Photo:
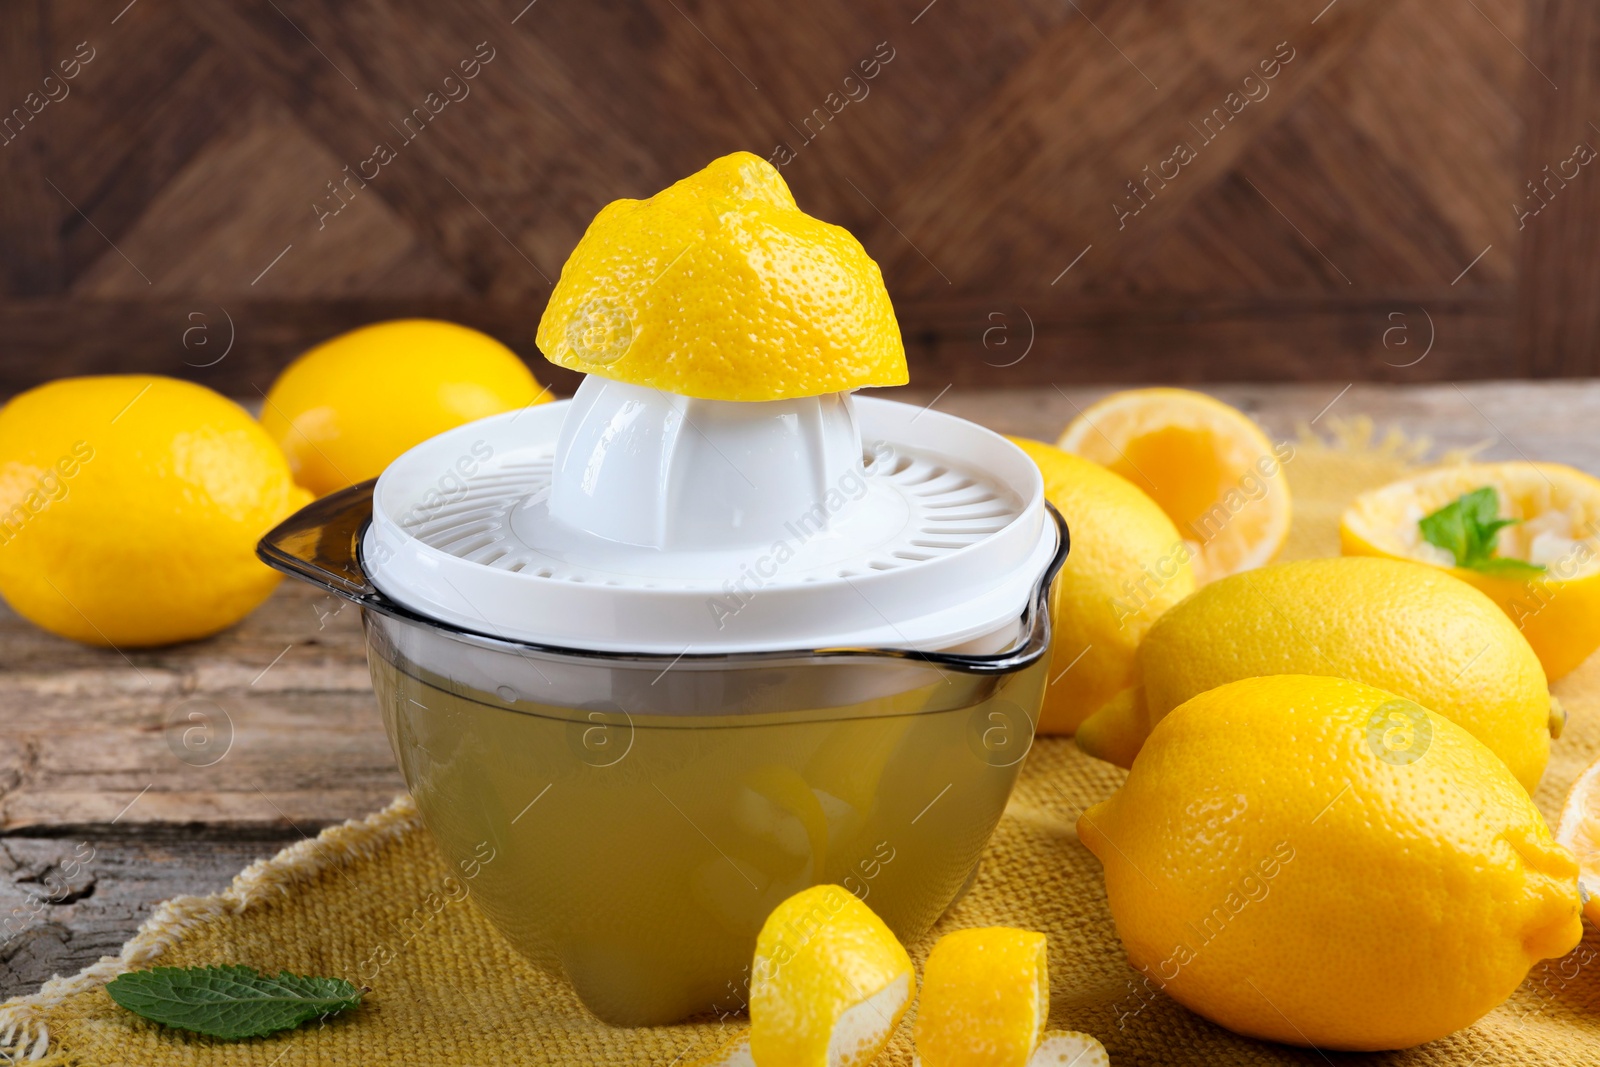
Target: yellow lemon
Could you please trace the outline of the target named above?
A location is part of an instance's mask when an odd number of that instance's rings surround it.
[[[1552,836],[1524,790],[1488,749],[1454,723],[1390,692],[1342,679],[1293,675],[1247,679],[1197,695],[1161,721],[1146,743],[1121,789],[1079,818],[1078,836],[1102,862],[1110,911],[1133,966],[1182,1005],[1242,1035],[1323,1049],[1374,1050],[1404,1048],[1441,1037],[1475,1021],[1510,995],[1537,961],[1569,952],[1582,937],[1576,863]]]
[[[268,596],[280,578],[255,557],[256,541],[310,497],[294,485],[283,455],[255,420],[238,405],[201,386],[168,378],[132,375],[61,379],[14,397],[0,413],[0,593],[17,612],[48,631],[87,643],[121,647],[158,645],[202,637],[231,626]]]
[[[1281,467],[1293,458],[1292,445],[1274,446],[1247,415],[1218,400],[1194,391],[1172,388],[1151,388],[1116,392],[1081,412],[1065,429],[1057,446],[1103,465],[1129,480],[1156,501],[1195,549],[1194,575],[1201,583],[1267,563],[1280,550],[1288,534],[1291,518],[1290,494]]]
[[[1600,926],[1600,758],[1586,768],[1571,788],[1558,820],[1556,840],[1573,852],[1580,867],[1580,881],[1586,893],[1585,913],[1592,922]]]
[[[1241,678],[1288,673],[1335,675],[1378,686],[1415,701],[1462,726],[1498,755],[1531,793],[1548,760],[1552,705],[1543,671],[1528,642],[1485,595],[1436,568],[1397,560],[1338,557],[1276,564],[1214,582],[1163,615],[1149,630],[1136,656],[1142,688],[1110,702],[1080,727],[1077,744],[1091,755],[1126,763],[1152,727],[1174,708],[1202,692]]]
[[[1038,728],[1043,733],[1072,733],[1088,715],[1134,681],[1134,654],[1141,640],[1159,615],[1195,589],[1190,549],[1166,514],[1134,484],[1094,463],[1033,440],[1011,439],[1033,458],[1043,474],[1047,498],[1060,510],[1069,527],[1072,547],[1051,591],[1052,644],[1050,674]]]
[[[839,885],[820,885],[802,891],[784,901],[767,918],[758,936],[750,988],[750,1052],[763,1067],[865,1067],[883,1051],[915,994],[915,976],[908,954],[885,924],[865,904]]]
[[[1551,682],[1572,671],[1600,646],[1600,480],[1567,466],[1548,463],[1506,462],[1463,464],[1422,473],[1358,496],[1343,514],[1340,531],[1344,553],[1408,558],[1441,567],[1484,592],[1512,618],[1538,655]],[[1464,495],[1485,487],[1495,489],[1502,517],[1519,521],[1498,531],[1497,557],[1541,564],[1543,573],[1508,575],[1457,565],[1456,555],[1423,539],[1418,522]]]
[[[1026,1067],[1042,1036],[1048,1012],[1049,988],[1046,957],[1047,939],[1043,933],[1005,927],[958,930],[940,938],[927,958],[913,1039],[921,1067]]]
[[[297,482],[320,496],[379,475],[395,458],[417,444],[466,422],[552,400],[517,355],[490,336],[451,322],[409,318],[374,324],[333,337],[302,354],[281,373],[266,396],[260,421],[288,457]]]
[[[848,231],[802,213],[775,167],[748,152],[723,157],[647,200],[615,200],[600,211],[568,259],[539,324],[536,343],[551,362],[579,371],[702,399],[757,401],[809,396],[861,387],[903,385],[908,379],[901,334],[878,268]]]

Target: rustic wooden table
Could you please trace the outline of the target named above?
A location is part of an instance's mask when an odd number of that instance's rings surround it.
[[[0,608],[0,877],[0,998],[31,990],[53,974],[74,972],[104,954],[115,954],[157,902],[175,894],[217,892],[243,866],[323,827],[379,808],[402,788],[371,696],[357,611],[287,581],[263,607],[234,629],[207,641],[171,648],[123,653],[79,646],[43,633]],[[1377,426],[1431,437],[1441,448],[1482,444],[1488,458],[1549,458],[1600,473],[1600,382],[1502,383],[1408,387],[1333,384],[1217,387],[1214,393],[1254,414],[1276,438],[1294,436],[1298,425],[1369,416]],[[1092,388],[968,391],[902,390],[903,398],[969,417],[1003,431],[1053,439],[1073,412],[1107,390]],[[75,857],[82,869],[64,880],[60,864]]]

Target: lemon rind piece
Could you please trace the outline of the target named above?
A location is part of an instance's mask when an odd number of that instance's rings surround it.
[[[889,928],[863,902],[840,886],[829,884],[811,887],[785,900],[767,918],[758,937],[750,989],[750,1049],[764,1067],[864,1067],[880,1056],[916,995],[915,971],[908,954]]]

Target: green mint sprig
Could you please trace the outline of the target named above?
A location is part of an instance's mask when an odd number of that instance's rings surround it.
[[[358,1005],[363,992],[344,979],[294,975],[284,970],[274,978],[241,965],[181,968],[164,967],[122,974],[105,986],[115,1003],[145,1018],[170,1026],[228,1040],[262,1036],[299,1026],[310,1019],[342,1012]]]
[[[1544,566],[1512,558],[1495,556],[1499,530],[1522,520],[1499,518],[1499,495],[1493,486],[1485,486],[1463,495],[1419,521],[1419,529],[1424,541],[1452,553],[1456,566],[1494,577],[1527,578],[1544,573]]]

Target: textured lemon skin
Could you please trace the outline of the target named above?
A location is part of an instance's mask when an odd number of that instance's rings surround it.
[[[1076,745],[1087,754],[1125,769],[1130,767],[1151,728],[1143,686],[1135,684],[1117,693],[1080,725],[1075,735]]]
[[[989,927],[955,931],[940,938],[931,951],[923,970],[923,984],[913,1036],[922,1067],[1025,1067],[1043,1031],[1048,1005],[1047,939],[1043,933],[1006,927]]]
[[[536,343],[550,361],[572,369],[702,399],[757,401],[809,396],[861,387],[903,385],[908,377],[900,331],[878,267],[848,231],[801,213],[776,168],[748,152],[723,157],[647,200],[618,199],[600,210],[565,264],[539,325]]]
[[[767,918],[757,938],[750,990],[750,1051],[762,1067],[829,1067],[829,1045],[836,1024],[843,1013],[904,975],[908,982],[908,996],[884,1023],[883,1045],[915,997],[914,971],[908,954],[882,920],[855,896],[839,885],[819,885],[799,892],[781,903]],[[880,1044],[876,1050],[861,1050],[851,1063],[869,1064],[883,1048]]]
[[[48,631],[85,643],[123,647],[160,645],[207,636],[235,623],[268,596],[281,577],[255,558],[256,541],[273,526],[311,498],[292,481],[284,456],[254,419],[238,405],[199,385],[154,376],[107,376],[59,380],[19,395],[0,410],[0,513],[0,593],[18,613]]]
[[[1066,518],[1072,547],[1051,591],[1052,644],[1050,675],[1038,728],[1041,733],[1069,734],[1105,702],[1134,681],[1136,649],[1156,618],[1195,589],[1189,549],[1166,514],[1138,487],[1096,463],[1033,440],[1012,438],[1035,462],[1044,477],[1046,496]]]
[[[1404,561],[1353,556],[1275,564],[1214,582],[1156,620],[1138,651],[1138,666],[1151,726],[1183,701],[1229,681],[1255,676],[1290,673],[1335,675],[1378,686],[1425,706],[1462,726],[1500,756],[1531,793],[1548,761],[1550,704],[1546,679],[1537,657],[1509,619],[1483,594],[1439,569]]]
[[[421,318],[377,323],[336,336],[304,352],[281,373],[266,396],[260,421],[288,458],[297,482],[320,496],[378,475],[403,452],[440,433],[471,421],[553,399],[514,352],[490,336],[454,323]]]
[[[1408,558],[1402,547],[1375,528],[1399,525],[1403,501],[1417,501],[1428,514],[1463,494],[1486,485],[1498,488],[1503,498],[1534,505],[1549,502],[1551,496],[1580,512],[1580,530],[1600,521],[1600,480],[1569,466],[1550,463],[1508,462],[1460,465],[1422,474],[1359,496],[1344,513],[1339,530],[1343,554]],[[1500,606],[1523,633],[1539,657],[1549,681],[1554,682],[1577,667],[1600,646],[1600,572],[1562,579],[1560,572],[1594,557],[1592,542],[1575,553],[1575,558],[1552,565],[1545,575],[1524,580],[1495,577],[1465,568],[1441,568],[1479,589]]]
[[[1294,456],[1292,446],[1275,446],[1249,416],[1218,399],[1196,391],[1169,386],[1117,391],[1084,409],[1064,430],[1056,446],[1107,467],[1150,495],[1197,550],[1193,565],[1196,579],[1201,583],[1268,563],[1287,540],[1292,514],[1290,491],[1280,468]]]
[[[1119,791],[1081,816],[1078,835],[1103,864],[1111,912],[1132,964],[1180,1003],[1239,1034],[1299,1045],[1367,1051],[1410,1047],[1466,1027],[1511,994],[1535,962],[1569,952],[1582,937],[1575,861],[1553,838],[1525,792],[1488,750],[1454,723],[1423,710],[1431,735],[1420,757],[1409,763],[1385,760],[1369,726],[1373,712],[1396,698],[1381,690],[1340,679],[1282,675],[1240,681],[1200,694],[1158,724]]]

